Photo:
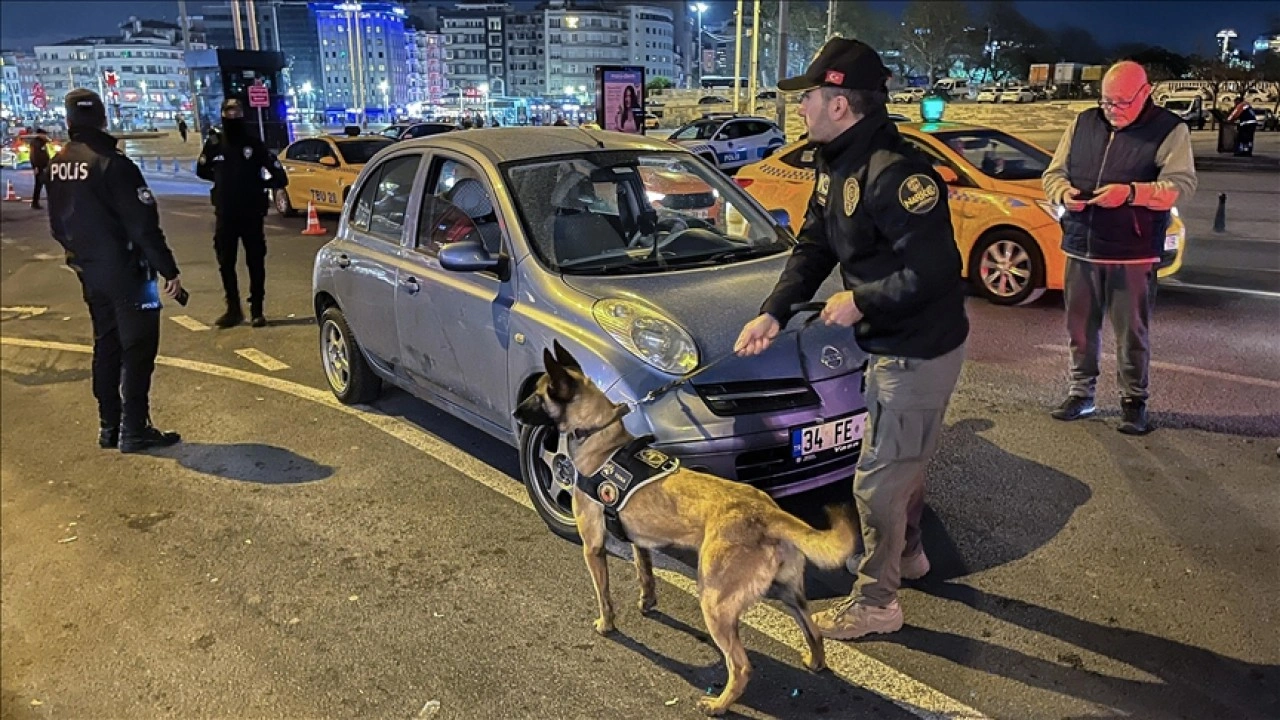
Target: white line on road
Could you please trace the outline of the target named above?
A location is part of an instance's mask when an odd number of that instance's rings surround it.
[[[1236,383],[1251,385],[1280,390],[1280,381],[1241,375],[1177,364],[1151,360],[1150,365],[1154,368],[1179,372]],[[1036,349],[1066,353],[1070,353],[1070,348],[1066,346],[1042,344],[1034,346]],[[1114,362],[1116,356],[1112,353],[1102,353],[1101,356]]]
[[[181,211],[167,211],[168,214],[176,215],[184,217],[194,218],[199,219],[203,219],[208,216],[198,214]]]
[[[0,307],[0,314],[6,314],[15,316],[14,319],[25,319],[42,315],[48,311],[48,307],[42,306],[9,306],[7,307]]]
[[[235,354],[271,372],[288,369],[290,366],[254,348],[243,348],[235,351]]]
[[[290,381],[199,361],[159,356],[157,364],[250,384],[291,395],[357,418],[530,510],[534,508],[518,482],[426,431],[401,419],[381,414],[364,407],[342,405],[331,393]],[[919,717],[964,720],[986,720],[987,716],[848,644],[829,641],[826,645],[828,666],[834,674],[852,685],[876,694]],[[799,654],[805,646],[793,621],[785,612],[761,603],[745,615],[744,624]],[[93,348],[83,345],[0,336],[0,345],[90,354]],[[696,598],[698,592],[690,570],[683,574],[655,567],[655,575],[669,585]]]
[[[1171,289],[1187,289],[1217,292],[1229,294],[1235,294],[1273,299],[1280,299],[1280,292],[1206,285],[1182,282],[1175,279],[1161,281],[1161,286]]]
[[[183,315],[170,317],[169,319],[185,329],[197,332],[211,330],[210,326],[206,325],[195,319],[189,316]]]

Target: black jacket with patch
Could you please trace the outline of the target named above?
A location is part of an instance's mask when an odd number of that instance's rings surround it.
[[[116,139],[101,130],[77,129],[70,132],[71,142],[51,160],[47,171],[50,225],[53,236],[66,251],[67,264],[75,270],[89,288],[117,297],[135,293],[155,272],[167,279],[178,277],[179,270],[160,226],[156,201],[137,166],[116,147]]]
[[[961,259],[954,238],[947,198],[947,189],[926,158],[903,139],[884,111],[866,117],[833,141],[819,148],[815,186],[796,247],[774,290],[761,308],[784,324],[791,316],[790,305],[808,301],[838,264],[844,285],[865,317],[853,326],[857,343],[868,353],[929,359],[958,348],[968,336]]]
[[[248,137],[232,140],[225,131],[214,136],[204,145],[197,163],[196,176],[214,183],[211,193],[211,200],[218,215],[226,216],[266,215],[270,200],[266,193],[267,189],[284,188],[288,183],[287,175],[277,157],[258,138]],[[264,180],[263,171],[269,174],[271,180]]]

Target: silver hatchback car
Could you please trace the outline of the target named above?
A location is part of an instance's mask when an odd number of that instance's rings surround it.
[[[754,485],[777,497],[852,477],[866,416],[861,384],[865,357],[848,329],[815,324],[753,358],[729,357],[646,403],[643,396],[729,354],[741,325],[754,316],[790,256],[794,241],[782,224],[727,178],[693,154],[660,140],[598,131],[550,127],[484,129],[401,142],[386,148],[366,165],[349,196],[335,237],[317,253],[313,286],[322,361],[332,392],[345,403],[375,400],[383,381],[401,387],[519,449],[523,481],[540,515],[557,534],[576,539],[569,496],[575,477],[563,439],[544,428],[521,427],[511,415],[543,371],[542,351],[557,340],[579,359],[587,375],[615,401],[639,404],[624,421],[632,434],[655,436],[655,445],[692,467]],[[830,279],[818,297],[838,289]]]

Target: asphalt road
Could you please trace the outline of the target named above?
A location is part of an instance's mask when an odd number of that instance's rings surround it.
[[[579,550],[546,532],[524,498],[514,451],[397,391],[368,408],[344,409],[324,389],[309,295],[311,258],[324,239],[299,236],[302,220],[269,218],[267,329],[204,330],[221,310],[207,202],[199,190],[178,196],[157,183],[164,222],[192,295],[190,306],[166,308],[153,414],[158,425],[184,432],[184,444],[146,457],[97,450],[89,378],[87,313],[41,213],[17,203],[0,204],[0,682],[3,718],[237,717],[568,718],[697,717],[693,701],[725,678],[720,658],[705,634],[685,557],[664,557],[657,619],[642,618],[630,600],[638,592],[626,562],[611,561],[621,634],[605,639],[592,632],[593,594]],[[1064,426],[1045,413],[1063,390],[1066,368],[1060,297],[1015,310],[972,301],[968,359],[931,475],[925,541],[935,572],[902,594],[909,627],[879,640],[828,644],[833,672],[815,677],[800,667],[797,634],[776,610],[758,610],[744,629],[756,675],[737,709],[743,717],[1260,718],[1280,716],[1280,492],[1280,341],[1275,332],[1280,304],[1260,298],[1183,291],[1162,293],[1155,314],[1152,411],[1160,430],[1142,439],[1118,435],[1110,359],[1100,393],[1105,412],[1098,419]],[[851,578],[841,572],[811,573],[808,592],[819,604],[848,590]],[[849,493],[844,487],[790,499],[786,507],[806,517]],[[236,353],[250,348],[279,362],[272,371]]]

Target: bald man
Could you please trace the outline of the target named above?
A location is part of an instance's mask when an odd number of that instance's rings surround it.
[[[1104,314],[1109,316],[1116,338],[1122,416],[1118,431],[1139,436],[1151,431],[1147,412],[1149,365],[1149,318],[1155,290],[1156,264],[1160,261],[1171,210],[1178,201],[1187,202],[1197,186],[1189,129],[1179,117],[1151,102],[1151,86],[1142,65],[1126,61],[1112,66],[1103,79],[1100,106],[1082,112],[1067,129],[1042,180],[1049,201],[1064,206],[1062,250],[1068,256],[1064,282],[1071,361],[1071,377],[1067,398],[1050,413],[1058,420],[1073,421],[1096,414],[1095,393],[1099,368],[1100,334]]]

